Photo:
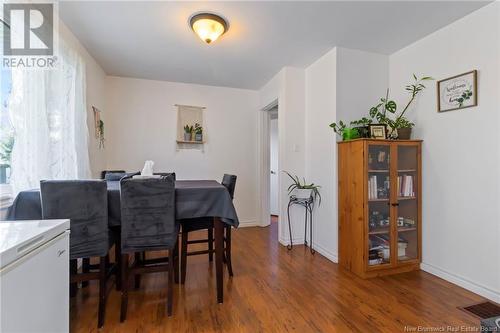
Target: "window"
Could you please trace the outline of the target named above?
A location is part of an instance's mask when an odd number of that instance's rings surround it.
[[[20,191],[39,187],[40,180],[60,179],[60,180],[89,178],[90,172],[87,140],[88,136],[85,85],[85,64],[81,56],[60,38],[56,51],[56,62],[53,68],[45,69],[14,67],[10,69],[1,68],[0,151],[0,209],[9,203],[13,196]],[[8,29],[7,25],[1,24],[0,39],[0,49],[2,46],[3,29]]]
[[[8,109],[8,103],[11,92],[12,86],[11,74],[10,70],[2,69],[1,72],[1,100],[2,102],[0,112],[0,184],[8,184],[10,179],[11,154],[14,142],[14,132]]]

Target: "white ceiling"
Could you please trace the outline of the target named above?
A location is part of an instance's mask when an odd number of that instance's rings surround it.
[[[258,89],[284,66],[305,67],[335,46],[358,49],[386,54],[390,54],[481,7],[488,3],[480,1],[450,1],[432,2],[428,1],[308,2],[162,2],[118,1],[104,2],[73,1],[60,3],[59,9],[62,19],[109,75],[252,89]],[[188,25],[189,15],[200,11],[210,11],[222,14],[230,23],[230,30],[212,45],[206,45],[193,34]]]

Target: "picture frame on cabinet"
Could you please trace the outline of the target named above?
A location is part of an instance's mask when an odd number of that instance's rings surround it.
[[[374,125],[369,125],[369,129],[370,137],[374,139],[385,139],[387,138],[387,134],[386,125],[382,124],[372,124]]]

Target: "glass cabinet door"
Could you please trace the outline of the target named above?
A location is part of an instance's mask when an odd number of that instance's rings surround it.
[[[390,145],[376,144],[368,144],[368,182],[367,186],[368,200],[368,266],[373,267],[378,265],[389,264],[391,261],[391,243],[390,188]]]
[[[399,145],[397,149],[397,212],[396,218],[397,230],[397,255],[398,261],[406,261],[419,258],[418,237],[418,227],[419,215],[418,203],[419,179],[418,180],[419,157],[418,146],[412,145]]]

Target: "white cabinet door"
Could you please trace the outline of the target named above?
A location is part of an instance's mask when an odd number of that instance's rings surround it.
[[[0,271],[0,329],[1,333],[20,332],[45,332],[56,333],[69,331],[69,231],[68,231],[34,250]]]

